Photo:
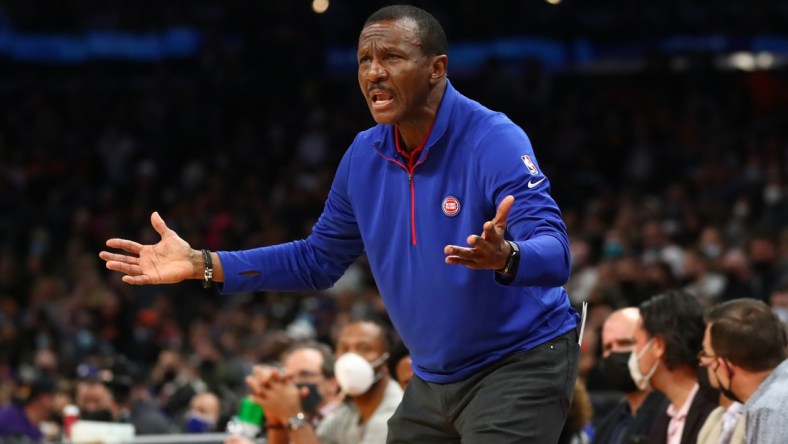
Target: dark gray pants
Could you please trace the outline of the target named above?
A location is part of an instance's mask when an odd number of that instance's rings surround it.
[[[400,406],[388,422],[388,444],[413,443],[437,444],[448,443],[479,444],[518,443],[553,444],[558,441],[571,401],[577,375],[579,349],[576,332],[572,331],[528,351],[511,355],[487,367],[465,380],[449,384],[436,384],[427,382],[415,376],[409,383]]]

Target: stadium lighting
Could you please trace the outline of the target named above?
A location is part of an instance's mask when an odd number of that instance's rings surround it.
[[[312,4],[312,8],[315,13],[321,14],[325,12],[326,12],[329,6],[329,0],[313,0]]]

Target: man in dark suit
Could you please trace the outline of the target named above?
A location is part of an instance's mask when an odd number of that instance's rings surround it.
[[[635,333],[641,320],[638,307],[627,307],[611,313],[605,321],[602,330],[603,363],[602,367],[605,375],[614,388],[623,393],[623,399],[599,421],[595,428],[594,443],[601,444],[646,444],[654,418],[666,410],[670,402],[661,393],[648,387],[641,389],[636,386],[628,368],[628,363],[635,344]]]
[[[635,345],[629,364],[634,382],[641,389],[650,386],[664,394],[670,401],[668,408],[658,414],[654,421],[649,438],[649,444],[695,444],[700,430],[709,414],[717,405],[703,396],[699,391],[697,376],[697,351],[701,350],[705,326],[703,308],[694,296],[682,291],[672,291],[651,298],[640,305],[640,322],[635,334]]]

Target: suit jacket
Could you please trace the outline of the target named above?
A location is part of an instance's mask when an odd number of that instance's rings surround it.
[[[700,430],[703,426],[705,421],[709,415],[718,405],[705,398],[699,391],[697,391],[688,411],[680,443],[683,444],[696,444]],[[667,409],[657,414],[652,426],[648,443],[651,444],[665,444],[667,441],[667,432],[669,423],[671,418],[667,413]]]
[[[629,405],[624,399],[600,421],[596,428],[593,442],[597,444],[645,444],[655,417],[660,413],[665,411],[669,405],[669,401],[659,392],[653,390],[643,402],[636,414],[632,415]],[[620,435],[620,439],[614,441],[614,438]]]

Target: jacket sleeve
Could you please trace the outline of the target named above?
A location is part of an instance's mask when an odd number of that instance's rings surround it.
[[[220,288],[222,294],[250,291],[270,290],[277,291],[298,291],[319,290],[331,287],[364,250],[356,219],[348,196],[347,183],[352,153],[352,147],[345,154],[338,168],[322,214],[313,228],[312,234],[305,239],[282,244],[240,251],[218,251],[224,272],[225,282]]]
[[[507,220],[507,238],[517,243],[521,253],[520,263],[514,278],[508,282],[496,273],[496,280],[505,285],[555,287],[565,284],[569,276],[571,262],[568,237],[561,213],[556,203],[550,195],[550,182],[539,167],[528,137],[524,131],[509,121],[495,124],[481,140],[478,149],[478,176],[487,198],[494,204],[493,215],[501,201],[508,195],[513,195],[515,199]]]

